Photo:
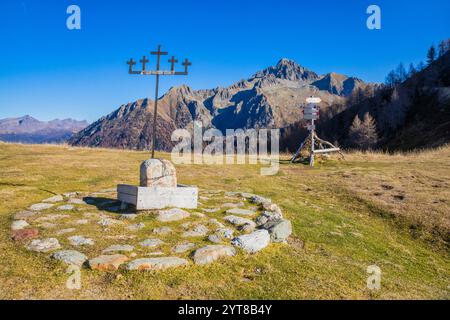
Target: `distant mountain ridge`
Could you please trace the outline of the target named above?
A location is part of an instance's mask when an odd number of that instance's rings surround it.
[[[321,97],[324,108],[345,98],[358,90],[362,90],[375,85],[365,83],[359,79],[333,73],[321,76],[291,60],[283,58],[276,65],[257,72],[248,79],[239,81],[226,88],[219,87],[212,89],[195,90],[185,85],[172,88],[158,100],[158,119],[156,137],[156,149],[168,151],[172,148],[171,133],[177,128],[191,129],[194,120],[202,121],[205,128],[216,128],[224,132],[225,129],[274,128],[285,128],[302,118],[301,106],[307,97],[313,95]],[[146,149],[150,147],[152,132],[151,125],[152,121],[153,103],[150,99],[142,99],[121,106],[113,112],[95,122],[72,137],[69,141],[72,145],[83,146],[124,148],[131,149]]]
[[[40,121],[28,115],[16,118],[0,119],[0,140],[10,142],[37,143],[48,143],[63,142],[67,140],[75,133],[83,129],[89,125],[87,121],[79,121],[71,119],[57,119],[46,122],[47,121]]]

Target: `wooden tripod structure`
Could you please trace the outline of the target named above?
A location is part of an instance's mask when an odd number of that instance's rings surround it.
[[[311,97],[306,100],[308,104],[305,109],[304,114],[304,119],[311,121],[307,128],[310,132],[303,142],[300,145],[296,152],[291,159],[291,163],[295,162],[299,157],[303,149],[307,148],[308,144],[310,147],[310,153],[309,162],[311,167],[315,166],[314,165],[315,157],[316,154],[325,154],[333,152],[338,152],[343,158],[344,156],[340,149],[329,142],[322,139],[317,136],[315,129],[315,122],[318,118],[318,109],[316,104],[321,102],[320,98]]]

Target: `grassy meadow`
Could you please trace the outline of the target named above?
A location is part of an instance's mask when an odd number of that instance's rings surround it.
[[[134,272],[122,270],[111,272],[102,272],[82,269],[82,290],[70,290],[66,288],[67,273],[64,266],[48,258],[48,254],[37,254],[12,241],[10,227],[13,214],[54,195],[73,191],[92,192],[115,187],[119,183],[139,184],[139,164],[149,156],[144,152],[81,148],[65,146],[0,144],[0,299],[450,299],[450,257],[449,253],[450,215],[450,147],[408,154],[354,153],[346,154],[345,162],[334,158],[319,162],[315,168],[282,160],[279,172],[273,176],[260,176],[260,165],[176,165],[179,183],[196,185],[203,190],[240,191],[254,193],[270,198],[282,208],[284,216],[293,223],[293,234],[287,244],[273,245],[254,255],[240,254],[206,266],[191,266],[156,272]],[[369,265],[378,265],[382,270],[381,290],[368,290],[366,284],[368,275],[366,270]],[[169,158],[170,154],[158,154],[159,157]],[[214,206],[214,197],[208,205]]]

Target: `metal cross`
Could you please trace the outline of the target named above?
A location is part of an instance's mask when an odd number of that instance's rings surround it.
[[[162,55],[166,55],[169,53],[167,52],[162,52],[161,49],[161,45],[158,45],[158,51],[152,51],[151,54],[153,55],[157,55],[157,69],[155,70],[159,70],[160,68],[160,56]]]
[[[142,64],[142,70],[145,71],[146,69],[146,63],[150,61],[145,57],[147,56],[143,56],[143,57],[140,61]]]
[[[133,65],[136,65],[136,63],[133,59],[132,57],[127,63],[129,66],[129,73],[132,74],[133,72],[132,67],[133,69]]]
[[[186,60],[181,64],[185,67],[185,72],[187,75],[188,71],[188,66],[191,66],[192,64],[188,59],[184,59]]]
[[[188,75],[188,66],[193,64],[186,59],[182,64],[185,68],[184,72],[174,72],[174,64],[178,62],[174,56],[168,61],[171,65],[171,71],[160,70],[160,59],[162,55],[166,55],[169,53],[161,51],[161,45],[158,45],[157,51],[152,51],[150,55],[156,55],[157,59],[156,70],[146,70],[146,63],[150,61],[145,58],[145,55],[141,61],[142,65],[142,71],[133,71],[133,66],[137,63],[132,59],[126,63],[129,64],[129,74],[150,75],[155,75],[156,77],[155,99],[154,103],[153,122],[152,147],[151,153],[151,157],[154,158],[155,145],[156,141],[156,130],[157,112],[159,84],[159,75]]]
[[[177,61],[173,55],[172,58],[167,61],[171,63],[171,70],[173,73],[174,69],[174,64],[178,62],[178,59]]]

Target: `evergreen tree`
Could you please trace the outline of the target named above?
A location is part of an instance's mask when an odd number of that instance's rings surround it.
[[[446,41],[441,41],[439,45],[439,49],[438,56],[441,57],[446,53],[447,49],[447,45]]]
[[[395,71],[390,71],[386,77],[385,82],[385,83],[388,87],[392,88],[393,87],[397,84],[398,84],[398,79]]]
[[[400,63],[397,68],[396,71],[397,78],[399,83],[404,82],[407,78],[407,74],[405,69],[403,63]]]
[[[429,49],[427,53],[427,61],[428,65],[429,65],[435,61],[436,57],[436,50],[433,44]]]
[[[417,73],[417,72],[416,68],[415,68],[413,63],[411,63],[409,67],[408,74],[408,78],[412,77],[413,75]]]
[[[425,69],[425,66],[422,60],[417,66],[417,71],[419,72]]]

